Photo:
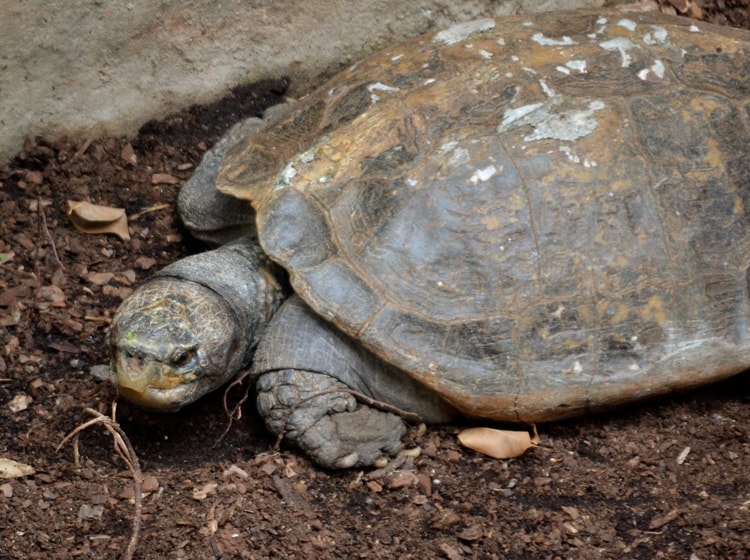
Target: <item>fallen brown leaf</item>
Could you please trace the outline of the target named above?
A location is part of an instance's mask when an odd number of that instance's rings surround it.
[[[116,208],[92,204],[88,202],[74,201],[68,200],[68,216],[72,224],[80,231],[90,234],[98,234],[111,233],[116,235],[123,240],[129,240],[130,238],[125,210],[121,208]]]
[[[476,451],[497,459],[506,459],[520,456],[529,448],[535,446],[539,443],[539,437],[535,434],[533,439],[527,431],[519,431],[501,430],[484,427],[464,429],[457,435],[461,444]]]
[[[15,478],[27,476],[34,474],[35,472],[34,468],[29,465],[5,458],[0,457],[0,478]]]

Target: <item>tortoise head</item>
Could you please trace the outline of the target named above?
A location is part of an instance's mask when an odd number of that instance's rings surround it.
[[[175,277],[156,277],[137,289],[121,306],[114,318],[110,332],[112,381],[120,395],[139,406],[156,411],[175,411],[225,383],[243,364],[246,354],[246,343],[236,315],[224,299],[208,288],[197,283]]]

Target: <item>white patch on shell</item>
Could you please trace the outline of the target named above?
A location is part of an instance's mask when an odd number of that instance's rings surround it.
[[[585,157],[582,162],[581,159],[578,155],[573,152],[570,146],[565,145],[561,145],[558,149],[566,155],[567,159],[573,163],[582,164],[584,168],[596,167],[597,163]]]
[[[589,135],[595,130],[598,125],[597,121],[593,118],[594,113],[606,107],[603,101],[596,100],[590,102],[587,109],[570,110],[559,113],[553,113],[548,110],[543,110],[530,114],[525,123],[530,125],[535,129],[532,133],[524,137],[524,141],[528,142],[545,139],[553,139],[563,141],[573,141],[581,137]]]
[[[661,79],[664,77],[665,69],[664,65],[660,60],[656,60],[650,68],[644,69],[638,72],[638,76],[641,80],[645,80],[648,78],[649,74],[653,73],[657,78]]]
[[[631,64],[632,60],[627,51],[635,48],[639,48],[639,46],[629,39],[622,37],[619,37],[601,42],[600,45],[603,49],[611,51],[616,49],[620,52],[622,59],[621,67],[627,67]]]
[[[535,103],[512,109],[505,111],[502,122],[499,127],[499,131],[503,132],[516,122],[520,120],[545,105],[544,103]]]
[[[634,32],[637,26],[636,22],[626,19],[622,19],[616,24],[619,26],[629,30],[629,31]]]
[[[506,44],[504,38],[498,38],[495,43],[501,46],[505,46]]]
[[[429,85],[436,82],[436,79],[432,78],[428,78],[430,79],[426,79],[423,84],[425,85]]]
[[[372,92],[376,91],[391,92],[397,92],[401,90],[397,87],[389,86],[380,82],[376,82],[368,86],[368,91]]]
[[[473,184],[477,184],[480,182],[485,182],[498,173],[497,168],[493,165],[480,169],[477,169],[470,178],[470,182]]]
[[[607,24],[608,21],[606,17],[601,16],[597,19],[596,24],[600,25],[604,25]]]
[[[577,71],[577,72],[582,74],[587,72],[586,68],[587,64],[586,60],[573,60],[566,62],[564,66],[559,66],[555,68],[562,73],[568,75],[573,71]]]
[[[416,179],[407,178],[406,181],[409,186],[414,187],[418,185],[418,181],[414,180]]]
[[[651,46],[662,45],[666,44],[668,36],[668,32],[665,28],[658,26],[652,26],[652,31],[645,34],[643,38],[644,43]]]
[[[532,40],[543,46],[564,46],[573,45],[576,43],[568,36],[563,36],[562,39],[549,38],[540,32],[536,33],[532,36]]]
[[[690,32],[700,32],[700,28],[693,24],[688,28]]]
[[[311,148],[303,152],[298,156],[298,160],[303,163],[308,163],[313,162],[315,158],[316,148]]]
[[[480,51],[479,49],[479,55],[486,60],[489,60],[493,58],[494,54],[485,50],[481,49]]]
[[[494,28],[496,24],[494,19],[487,18],[460,23],[438,33],[434,36],[434,41],[442,42],[448,45],[452,45],[463,41],[475,33],[487,31]]]
[[[391,61],[395,62],[403,58],[404,56],[403,54],[399,54],[391,57]]]
[[[540,80],[539,82],[542,89],[545,94],[549,97],[554,97],[556,94],[554,90],[550,87],[548,85],[544,80]]]
[[[275,190],[282,190],[292,185],[292,179],[296,176],[297,172],[293,162],[287,163],[287,165],[279,175],[277,178],[275,185]]]
[[[371,92],[371,102],[375,103],[380,100],[380,96],[374,92],[378,91],[391,93],[400,91],[398,87],[389,86],[380,82],[375,83],[371,84],[366,88]]]
[[[463,166],[469,163],[471,159],[470,153],[467,149],[460,147],[455,147],[450,154],[446,162],[449,167],[454,168],[458,168]]]
[[[580,157],[573,153],[570,147],[566,145],[562,145],[558,149],[566,155],[568,160],[574,163],[580,163]]]
[[[586,73],[586,68],[587,64],[586,60],[571,60],[567,62],[566,61],[565,66],[580,73]]]

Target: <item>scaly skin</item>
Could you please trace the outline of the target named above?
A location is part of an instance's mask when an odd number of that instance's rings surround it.
[[[121,395],[144,408],[162,411],[175,411],[226,383],[248,364],[266,324],[284,298],[283,290],[273,275],[272,266],[251,239],[244,239],[216,250],[189,257],[165,268],[135,291],[121,306],[114,318],[110,333],[112,380]]]

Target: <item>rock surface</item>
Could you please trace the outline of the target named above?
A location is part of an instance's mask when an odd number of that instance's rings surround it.
[[[251,2],[229,0],[219,3],[200,0],[151,2],[147,0],[109,3],[77,0],[33,0],[4,3],[0,16],[0,135],[0,163],[19,150],[26,137],[41,135],[53,140],[64,135],[90,139],[105,134],[132,134],[145,122],[191,105],[218,99],[234,86],[266,78],[293,77],[293,83],[313,85],[322,77],[390,42],[458,21],[513,13],[603,5],[604,0],[543,0],[525,5],[522,0],[463,0],[459,2],[382,0],[309,0],[305,2]],[[305,93],[299,88],[293,94]]]

